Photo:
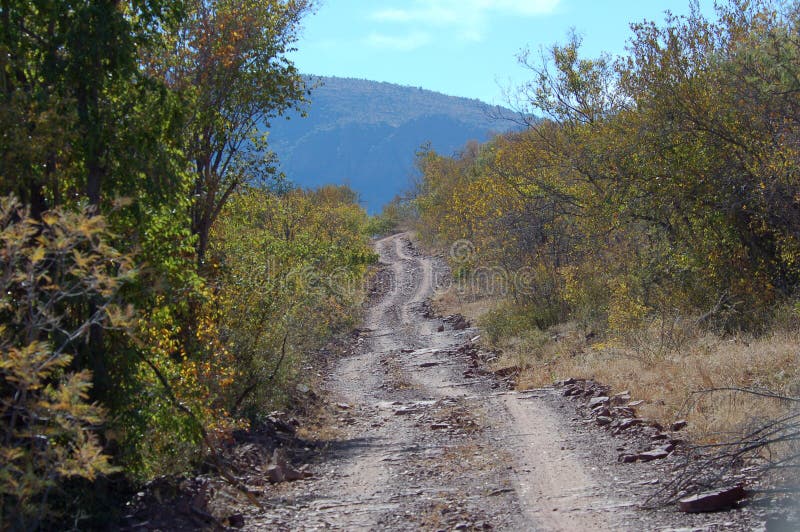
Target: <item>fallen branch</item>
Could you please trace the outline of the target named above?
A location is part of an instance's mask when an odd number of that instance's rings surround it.
[[[661,504],[671,503],[691,494],[739,483],[743,480],[762,481],[770,477],[772,482],[779,483],[771,491],[785,493],[798,493],[798,485],[780,485],[781,481],[787,481],[786,472],[800,470],[800,410],[793,406],[800,402],[800,397],[789,396],[769,390],[734,387],[719,387],[696,392],[692,395],[720,392],[742,393],[782,402],[792,405],[791,411],[780,416],[760,423],[756,428],[738,437],[726,441],[694,446],[685,458],[682,472],[664,486],[651,500],[660,500]],[[769,493],[768,489],[747,489],[754,493]]]
[[[692,394],[708,394],[720,391],[725,391],[738,392],[769,398],[776,399],[784,401],[800,403],[800,397],[793,397],[775,393],[769,390],[763,389],[732,387],[714,387],[716,388],[711,388],[692,392]]]

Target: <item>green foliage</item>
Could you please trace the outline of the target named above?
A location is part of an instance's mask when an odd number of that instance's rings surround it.
[[[316,191],[294,190],[279,196],[259,189],[251,189],[233,198],[214,229],[210,259],[215,272],[220,318],[220,334],[226,340],[235,359],[235,367],[245,377],[237,382],[234,407],[248,407],[251,414],[260,410],[270,401],[278,400],[286,382],[296,377],[304,354],[319,346],[319,342],[333,332],[354,324],[361,295],[361,282],[367,265],[375,260],[367,238],[367,215],[357,204],[355,194],[343,187],[325,187]]]
[[[195,235],[198,259],[202,264],[208,246],[211,227],[231,195],[243,184],[256,182],[274,174],[274,159],[267,150],[266,141],[258,132],[259,127],[269,126],[269,121],[301,103],[306,93],[304,81],[293,64],[286,56],[293,48],[301,19],[311,8],[311,0],[187,0],[186,14],[176,31],[166,36],[163,46],[146,58],[146,68],[185,99],[187,154],[192,163],[194,183],[192,191],[192,230]]]
[[[759,329],[768,308],[794,296],[800,276],[800,168],[797,147],[800,136],[800,101],[797,97],[800,49],[796,40],[800,11],[797,5],[736,1],[719,8],[719,20],[713,23],[695,12],[684,18],[668,17],[664,25],[634,24],[629,57],[581,59],[579,39],[573,36],[565,45],[551,47],[542,63],[533,62],[526,53],[520,58],[534,78],[519,91],[523,116],[543,111],[545,120],[531,121],[526,132],[501,136],[482,146],[469,146],[457,157],[442,157],[430,151],[420,154],[419,165],[423,177],[415,203],[420,212],[420,225],[427,240],[471,240],[474,249],[469,268],[497,267],[511,277],[524,271],[529,282],[524,290],[512,292],[518,305],[546,309],[540,323],[576,318],[616,333],[638,327],[655,315],[678,312],[699,315],[714,311],[703,322],[717,327]]]
[[[278,368],[279,378],[298,369],[276,361],[280,335],[289,329],[287,361],[299,360],[307,349],[337,327],[352,322],[359,291],[350,289],[373,257],[365,239],[366,217],[350,190],[332,188],[314,192],[290,192],[280,197],[244,187],[271,180],[275,161],[257,130],[304,98],[306,86],[286,54],[292,49],[300,19],[310,10],[310,2],[272,0],[265,2],[134,0],[122,2],[9,2],[0,7],[0,157],[0,193],[19,196],[23,207],[6,199],[2,212],[0,343],[2,347],[2,470],[0,484],[3,524],[50,518],[45,502],[91,499],[93,491],[52,495],[66,486],[78,490],[110,470],[109,453],[130,479],[143,480],[159,474],[189,470],[207,450],[247,424],[236,414],[244,397],[253,411],[267,407],[255,399],[270,396],[270,367]],[[215,269],[202,261],[214,220],[236,198],[212,245],[225,256],[225,264]],[[255,377],[265,378],[252,397],[245,386]],[[265,259],[274,260],[277,270],[265,269]]]

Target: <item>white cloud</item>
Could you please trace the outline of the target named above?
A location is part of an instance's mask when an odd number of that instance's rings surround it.
[[[373,47],[382,48],[400,51],[411,51],[422,47],[428,44],[432,41],[431,34],[424,32],[414,32],[410,34],[398,36],[378,33],[373,33],[368,36],[366,40],[367,44]]]
[[[559,0],[469,0],[464,2],[465,5],[472,5],[476,8],[496,11],[502,13],[529,16],[545,15],[553,12],[561,1]]]
[[[413,0],[412,6],[405,8],[387,8],[374,11],[369,15],[371,19],[379,22],[397,24],[413,24],[428,28],[451,29],[455,34],[456,38],[462,41],[474,42],[483,40],[485,28],[491,15],[534,16],[546,15],[553,12],[561,0]],[[383,35],[381,40],[403,40],[409,37],[391,37]]]

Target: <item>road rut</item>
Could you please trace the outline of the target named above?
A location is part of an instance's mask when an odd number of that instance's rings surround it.
[[[269,513],[248,521],[248,528],[261,529],[268,526],[298,530],[451,530],[620,530],[634,505],[618,492],[605,488],[609,477],[585,459],[586,451],[575,442],[553,398],[555,392],[547,389],[524,392],[504,391],[486,377],[464,377],[470,361],[463,353],[476,329],[456,331],[439,319],[425,318],[423,303],[435,293],[437,276],[444,275],[444,266],[418,252],[404,233],[377,241],[376,249],[389,275],[389,290],[367,310],[362,344],[353,355],[340,361],[327,380],[328,393],[343,407],[340,429],[345,435],[331,442],[312,480],[292,485]]]

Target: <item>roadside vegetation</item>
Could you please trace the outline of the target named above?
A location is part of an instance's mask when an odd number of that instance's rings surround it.
[[[313,8],[307,0],[226,1],[32,2],[11,0],[0,5],[0,288],[0,528],[23,529],[107,526],[126,491],[158,475],[185,473],[213,457],[217,446],[285,401],[288,390],[303,378],[303,358],[357,318],[360,280],[373,257],[369,244],[369,220],[353,192],[340,186],[308,191],[285,186],[277,173],[262,132],[285,111],[303,106],[309,91],[286,54],[292,48],[301,19]]]
[[[756,449],[769,448],[789,479],[798,466],[796,409],[800,388],[800,152],[800,4],[735,0],[718,7],[716,19],[707,21],[696,8],[690,16],[633,24],[628,56],[582,58],[578,36],[544,51],[523,53],[519,61],[530,70],[531,81],[516,92],[522,132],[502,135],[485,144],[470,143],[455,157],[424,150],[417,157],[421,179],[410,207],[416,208],[416,226],[423,241],[450,254],[456,282],[437,304],[479,320],[485,345],[503,352],[502,364],[520,367],[519,387],[540,386],[565,377],[594,378],[645,401],[639,412],[667,424],[685,417],[696,442],[718,442],[734,439],[772,419],[780,421]]]

